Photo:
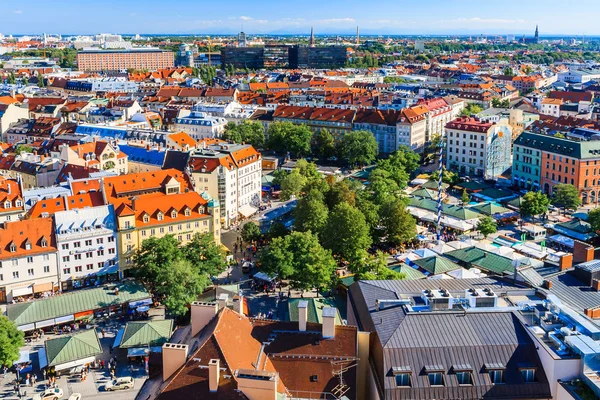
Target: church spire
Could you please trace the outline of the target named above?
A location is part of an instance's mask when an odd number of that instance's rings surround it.
[[[538,25],[536,25],[535,36],[536,39],[539,39],[539,32]]]
[[[314,28],[314,26],[311,25],[311,31],[310,42],[310,46],[315,46]]]

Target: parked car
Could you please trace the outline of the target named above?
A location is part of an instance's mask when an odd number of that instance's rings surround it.
[[[108,382],[105,387],[106,391],[123,390],[128,389],[132,389],[134,386],[134,379],[131,377],[120,377]]]
[[[62,389],[58,388],[53,388],[55,389],[47,389],[41,393],[33,395],[33,400],[57,400],[62,398],[63,397],[63,393]]]
[[[74,393],[69,396],[68,400],[81,400],[81,394],[79,393]]]
[[[254,267],[254,263],[247,261],[245,261],[242,266],[242,272],[245,273],[251,272],[251,271]]]

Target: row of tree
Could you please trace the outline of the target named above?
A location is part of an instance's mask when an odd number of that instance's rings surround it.
[[[237,124],[233,122],[228,123],[222,137],[226,140],[230,140],[237,143],[248,143],[257,148],[267,148],[280,153],[289,152],[292,156],[300,158],[311,155],[319,159],[329,159],[335,156],[350,166],[361,166],[370,164],[375,160],[378,153],[378,145],[372,133],[368,131],[352,131],[344,134],[342,138],[336,139],[326,128],[313,133],[307,125],[298,125],[287,122],[275,122],[269,125],[268,138],[266,140],[264,127],[260,122],[247,120]]]
[[[264,270],[269,273],[277,274],[284,279],[290,279],[292,286],[303,290],[326,287],[335,281],[333,277],[337,265],[346,264],[358,279],[403,279],[402,275],[387,268],[387,261],[382,252],[373,252],[379,245],[386,244],[396,246],[409,244],[416,237],[416,221],[406,209],[407,200],[402,195],[402,189],[406,187],[410,174],[419,166],[419,156],[406,147],[402,147],[387,159],[379,161],[370,173],[369,184],[365,187],[359,182],[348,179],[337,181],[331,177],[323,178],[317,170],[315,165],[301,159],[290,173],[279,173],[276,179],[281,183],[282,198],[297,197],[298,201],[294,214],[294,233],[274,240],[261,251],[260,258]]]

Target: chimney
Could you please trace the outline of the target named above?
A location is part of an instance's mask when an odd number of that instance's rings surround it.
[[[217,304],[215,303],[193,302],[191,304],[191,314],[192,336],[195,336],[214,318],[218,311]]]
[[[594,259],[594,247],[586,243],[574,239],[573,260],[573,264],[577,264],[590,261]]]
[[[594,279],[592,280],[592,284],[591,286],[593,290],[597,292],[600,291],[600,280],[596,279]]]
[[[571,254],[566,254],[562,256],[561,255],[559,262],[559,269],[562,271],[572,268],[573,262],[573,255]]]
[[[278,397],[277,387],[278,383],[278,374],[275,372],[251,369],[239,369],[234,372],[237,379],[238,390],[244,394],[249,400],[276,400]]]
[[[299,331],[304,332],[306,331],[307,321],[307,315],[308,301],[304,300],[302,300],[298,302],[299,324]]]
[[[221,293],[223,294],[220,294],[218,300],[217,298],[218,309],[220,310],[226,307],[227,307],[228,300],[229,298],[228,294],[225,293]]]
[[[238,301],[236,304],[236,312],[240,315],[244,315],[244,306],[243,308],[244,301],[244,297],[240,294],[238,297]]]
[[[220,359],[211,359],[208,364],[209,372],[209,390],[212,392],[216,392],[218,389],[220,377]]]
[[[188,345],[182,344],[169,343],[165,343],[162,348],[163,376],[163,381],[167,381],[177,370],[185,364],[187,358],[188,350]]]
[[[335,320],[337,309],[333,307],[325,307],[322,311],[322,334],[323,338],[335,338]]]

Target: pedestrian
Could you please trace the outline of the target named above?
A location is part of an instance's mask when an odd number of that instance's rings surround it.
[[[102,360],[100,361],[101,369],[104,369],[104,360]]]
[[[47,374],[46,369],[43,369],[43,374],[44,380],[46,380],[46,376]]]
[[[103,338],[105,338],[105,331],[104,327],[101,331],[102,337]]]

